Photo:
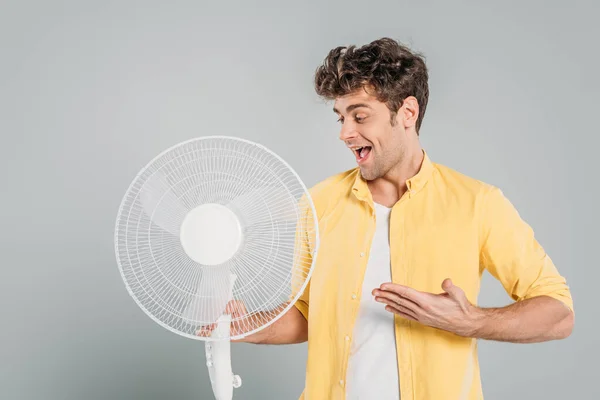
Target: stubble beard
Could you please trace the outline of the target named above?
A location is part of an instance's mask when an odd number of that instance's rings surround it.
[[[365,180],[370,181],[383,177],[396,166],[402,163],[405,158],[406,151],[404,147],[401,145],[393,151],[397,153],[396,157],[382,155],[376,159],[374,154],[370,154],[373,158],[371,161],[372,165],[368,167],[364,166],[360,166],[361,175]]]

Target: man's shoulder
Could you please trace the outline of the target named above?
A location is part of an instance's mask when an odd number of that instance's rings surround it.
[[[445,187],[450,191],[459,194],[478,197],[485,195],[492,190],[497,189],[494,185],[490,183],[466,174],[446,165],[438,163],[433,163],[436,174],[435,181]]]
[[[337,173],[326,178],[320,181],[311,187],[309,191],[313,197],[326,196],[336,192],[344,192],[350,189],[353,185],[357,177],[358,172],[358,168],[353,168],[348,170]]]
[[[326,204],[330,203],[348,195],[356,180],[359,170],[358,168],[352,168],[327,177],[312,186],[308,190],[313,201],[313,202],[317,208],[322,210],[326,208]]]
[[[470,213],[481,216],[483,222],[495,224],[496,223],[505,224],[508,220],[516,221],[515,216],[518,216],[516,209],[512,203],[500,187],[492,183],[479,179],[473,177],[444,165],[436,164],[435,167],[437,174],[436,180],[438,185],[443,186],[444,190],[436,190],[437,193],[443,193],[443,198],[449,203],[461,206]]]

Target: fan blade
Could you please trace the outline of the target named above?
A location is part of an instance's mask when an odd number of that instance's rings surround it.
[[[248,191],[230,201],[227,206],[237,211],[238,215],[242,215],[246,226],[259,222],[264,223],[268,221],[277,221],[281,222],[288,221],[294,221],[298,218],[297,211],[297,201],[285,187],[279,186],[263,186],[256,189]]]
[[[217,266],[204,268],[196,292],[191,298],[188,304],[182,314],[182,318],[189,320],[192,324],[207,325],[216,321],[223,314],[228,303],[232,295],[232,289],[235,279],[235,275],[230,274],[228,266],[219,265]]]
[[[155,224],[174,235],[179,236],[179,231],[183,218],[188,212],[187,208],[173,193],[169,184],[164,176],[160,171],[156,171],[146,182],[140,191],[139,195],[141,204],[144,211]]]

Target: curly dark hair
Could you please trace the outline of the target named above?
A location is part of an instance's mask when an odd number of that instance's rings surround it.
[[[412,51],[407,47],[388,37],[384,37],[358,48],[354,45],[337,47],[329,52],[322,65],[318,67],[315,73],[314,83],[317,94],[328,101],[364,88],[365,90],[374,89],[373,95],[380,101],[386,103],[391,113],[391,123],[394,124],[396,114],[406,97],[413,96],[417,99],[419,106],[419,114],[416,124],[416,130],[418,135],[426,109],[429,95],[428,80],[428,73],[423,55]]]

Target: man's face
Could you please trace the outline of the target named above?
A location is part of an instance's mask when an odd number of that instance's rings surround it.
[[[335,99],[334,112],[338,115],[341,125],[340,138],[353,153],[360,168],[362,176],[367,180],[372,180],[382,177],[393,167],[402,161],[405,153],[405,130],[400,117],[396,116],[392,126],[391,113],[385,103],[381,102],[363,90]]]

